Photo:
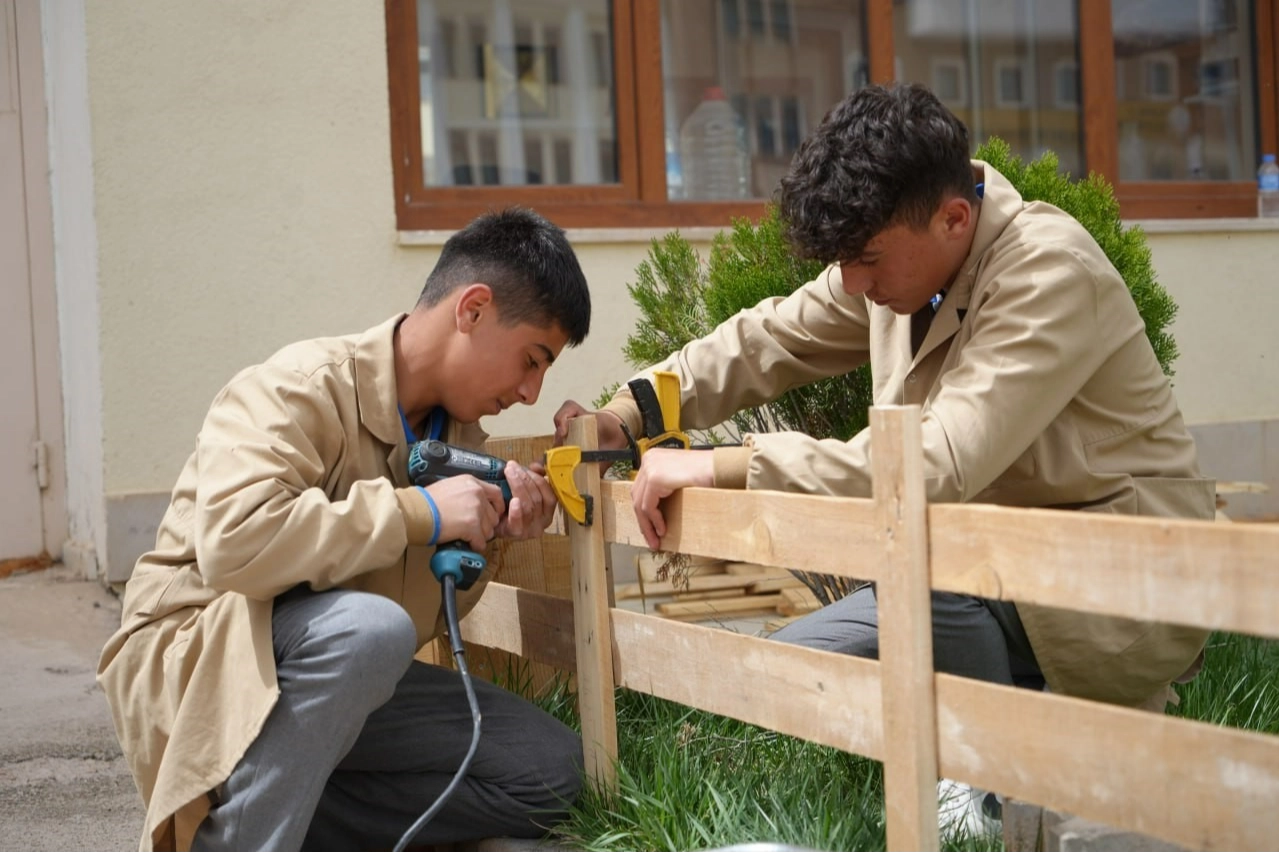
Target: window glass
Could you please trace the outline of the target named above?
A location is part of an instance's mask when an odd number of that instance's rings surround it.
[[[1257,165],[1254,80],[1253,3],[1237,0],[1111,0],[1115,49],[1119,171],[1122,181],[1191,180],[1201,179],[1243,181],[1252,180]]]
[[[800,143],[833,105],[868,81],[863,0],[661,0],[661,24],[668,195],[672,200],[714,200],[771,197]]]
[[[894,43],[900,79],[927,84],[968,127],[973,149],[993,135],[1005,139],[1017,156],[1029,161],[1052,149],[1064,170],[1076,175],[1084,174],[1080,108],[1077,103],[1079,31],[1076,0],[907,0],[894,4]]]
[[[612,29],[610,0],[417,0],[418,42],[423,180],[427,187],[480,185],[603,184],[618,183],[614,97],[612,89]]]

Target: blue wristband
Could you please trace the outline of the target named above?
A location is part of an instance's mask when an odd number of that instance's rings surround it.
[[[433,516],[434,528],[432,537],[427,544],[429,546],[434,546],[437,542],[439,538],[441,521],[437,506],[427,490],[421,486],[416,486],[426,500]]]

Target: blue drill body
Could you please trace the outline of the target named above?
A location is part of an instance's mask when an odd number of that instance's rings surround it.
[[[411,449],[408,465],[410,479],[415,485],[424,487],[449,477],[466,474],[501,487],[504,503],[509,505],[511,494],[505,475],[505,461],[489,455],[453,446],[441,441],[430,439],[416,443]],[[459,540],[440,544],[430,562],[431,572],[442,583],[445,576],[453,577],[457,589],[468,589],[481,575],[487,564],[483,556],[471,550],[467,542]]]

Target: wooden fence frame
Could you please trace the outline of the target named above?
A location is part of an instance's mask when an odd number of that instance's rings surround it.
[[[942,776],[1196,849],[1274,849],[1279,843],[1279,737],[933,673],[929,589],[1279,638],[1279,525],[1239,525],[975,505],[925,503],[919,407],[875,407],[871,409],[874,499],[832,498],[768,492],[687,489],[667,500],[665,550],[875,580],[881,609],[879,662],[819,651],[613,608],[604,562],[606,541],[644,547],[631,505],[629,482],[601,481],[595,466],[581,466],[578,486],[595,500],[593,527],[568,522],[572,554],[572,601],[492,582],[462,628],[467,640],[576,672],[587,769],[599,786],[614,786],[617,748],[614,688],[621,686],[883,761],[888,849],[938,850],[936,780]],[[568,441],[595,448],[594,418],[577,419]]]

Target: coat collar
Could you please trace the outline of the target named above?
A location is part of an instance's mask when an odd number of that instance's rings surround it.
[[[357,340],[355,352],[355,372],[356,390],[361,421],[367,430],[384,443],[393,446],[404,443],[404,434],[399,415],[394,360],[393,342],[396,329],[407,315],[401,313],[362,333]]]
[[[972,245],[968,254],[932,321],[926,336],[913,360],[912,368],[925,358],[928,354],[956,333],[969,307],[979,267],[984,256],[1009,224],[1022,210],[1024,203],[1019,193],[1005,177],[984,161],[973,160],[974,171],[982,170],[985,187],[982,201],[978,209],[978,220]],[[904,334],[909,353],[910,327],[910,316],[898,317],[898,334]]]
[[[405,467],[397,463],[401,454],[407,462],[407,444],[399,412],[398,395],[394,365],[394,350],[393,343],[396,330],[407,314],[401,312],[358,336],[355,351],[355,382],[361,422],[379,440],[391,447],[392,471]],[[450,443],[471,448],[481,447],[488,436],[477,423],[460,423],[450,416],[444,438]]]

